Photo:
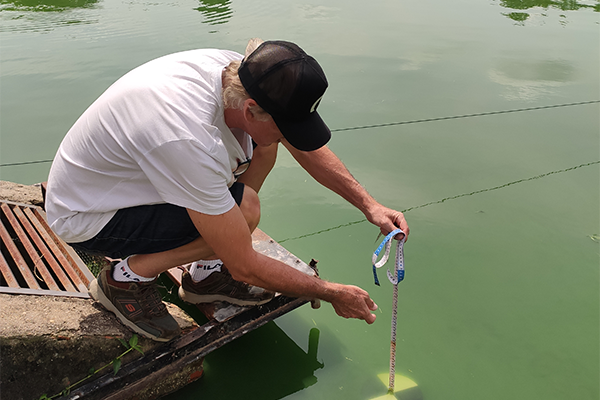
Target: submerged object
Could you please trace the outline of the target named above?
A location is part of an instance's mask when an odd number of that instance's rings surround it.
[[[371,399],[372,400],[422,400],[423,398],[421,390],[415,382],[408,378],[397,374],[396,373],[394,378],[395,382],[392,394],[388,389],[388,394]],[[389,378],[389,374],[385,373],[377,375],[384,385],[387,385]]]

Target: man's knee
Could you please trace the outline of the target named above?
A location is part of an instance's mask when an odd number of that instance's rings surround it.
[[[252,232],[257,226],[260,220],[260,201],[258,195],[255,190],[245,184],[243,196],[240,208]]]

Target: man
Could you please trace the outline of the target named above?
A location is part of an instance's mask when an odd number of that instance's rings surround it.
[[[117,81],[90,106],[69,131],[57,152],[49,176],[46,205],[50,225],[66,242],[77,248],[124,260],[113,267],[103,270],[90,287],[91,295],[134,331],[159,341],[167,341],[179,334],[179,328],[167,311],[154,284],[156,276],[172,267],[193,262],[189,271],[184,272],[180,295],[186,302],[199,303],[220,300],[242,305],[265,303],[277,291],[291,296],[324,300],[331,303],[339,316],[374,322],[376,305],[365,291],[357,287],[324,281],[305,274],[253,250],[251,236],[260,219],[260,205],[257,193],[275,162],[278,143],[282,143],[304,169],[323,185],[337,193],[361,210],[385,234],[398,227],[408,234],[408,226],[402,214],[379,204],[363,189],[326,145],[331,133],[316,111],[327,85],[325,76],[317,61],[291,42],[253,40],[248,45],[245,58],[235,52],[219,50],[196,50],[168,55],[138,67]]]

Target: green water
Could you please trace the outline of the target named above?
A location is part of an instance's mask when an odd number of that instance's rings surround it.
[[[330,145],[364,186],[382,203],[405,212],[412,234],[405,248],[407,277],[400,287],[397,372],[418,382],[426,400],[475,399],[597,400],[599,396],[599,185],[600,136],[599,103],[567,105],[600,99],[599,73],[600,17],[598,1],[371,1],[204,1],[178,0],[166,2],[108,0],[96,1],[0,0],[0,179],[30,184],[45,180],[51,160],[65,132],[85,108],[113,81],[142,62],[168,53],[200,47],[218,47],[242,51],[249,37],[294,40],[320,61],[331,84],[319,110],[335,133]],[[317,258],[323,278],[361,286],[369,291],[380,307],[375,325],[340,319],[327,303],[319,310],[303,307],[211,354],[205,361],[206,376],[168,399],[368,399],[385,394],[386,388],[376,377],[388,369],[392,285],[374,286],[369,262],[376,245],[377,229],[364,222],[362,214],[320,187],[282,150],[275,169],[262,189],[263,213],[261,228],[302,259]],[[400,124],[395,123],[521,109],[516,112]],[[341,129],[380,124],[390,126],[348,130]]]

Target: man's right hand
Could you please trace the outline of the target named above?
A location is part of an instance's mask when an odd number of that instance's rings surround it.
[[[374,302],[366,291],[356,286],[348,285],[334,284],[336,287],[335,297],[329,300],[338,315],[345,318],[355,318],[365,320],[368,324],[372,324],[376,320],[376,315],[371,312],[377,310],[378,306]]]

